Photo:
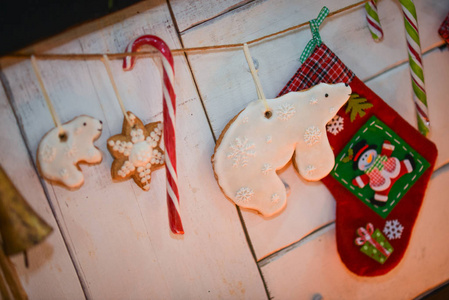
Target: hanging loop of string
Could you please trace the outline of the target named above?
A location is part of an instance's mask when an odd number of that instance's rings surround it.
[[[319,33],[319,27],[327,16],[329,15],[329,10],[325,5],[321,10],[317,18],[310,21],[309,20],[310,27],[312,34],[312,38],[308,43],[302,53],[300,57],[300,63],[304,63],[314,50],[316,46],[320,46],[322,43],[321,37]]]
[[[253,60],[249,51],[248,45],[245,43],[243,46],[244,53],[248,64],[255,84],[258,97],[262,102],[265,107],[266,112],[265,113],[267,117],[271,116],[271,110],[268,104],[264,94],[260,80],[254,65]]]
[[[58,129],[60,137],[61,135],[62,137],[65,133],[58,116],[50,99],[46,89],[44,85],[41,73],[37,64],[37,60],[33,54],[31,57],[31,63],[41,89],[42,93],[55,125]]]
[[[124,106],[122,99],[120,95],[111,70],[110,61],[107,55],[105,54],[104,54],[102,59],[101,59],[105,67],[111,83],[112,85],[121,109],[123,113],[125,118],[132,128],[134,124],[132,120],[129,117]]]

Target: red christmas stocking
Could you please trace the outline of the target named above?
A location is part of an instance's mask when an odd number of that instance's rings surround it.
[[[375,276],[385,274],[397,265],[405,253],[437,155],[436,146],[417,131],[360,80],[340,61],[338,57],[322,43],[303,64],[279,95],[308,88],[321,82],[331,83],[344,82],[349,83],[353,93],[348,101],[327,126],[329,141],[334,151],[336,160],[334,169],[323,181],[337,201],[336,221],[337,246],[340,257],[349,270],[360,276]]]
[[[449,44],[449,14],[448,14],[443,22],[440,27],[438,31],[438,32],[440,35],[445,41],[448,46]]]

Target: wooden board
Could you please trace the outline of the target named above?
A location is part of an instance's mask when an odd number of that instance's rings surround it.
[[[3,87],[0,87],[0,154],[1,166],[25,199],[32,207],[54,230],[46,240],[28,251],[29,268],[25,267],[23,254],[19,254],[11,257],[18,273],[22,284],[30,299],[83,299],[84,295],[74,267],[65,245],[54,216],[50,207],[39,179],[33,166],[20,132],[19,128]]]
[[[71,192],[59,186],[45,184],[50,192],[50,200],[57,209],[57,215],[62,221],[62,231],[67,235],[69,247],[73,253],[87,296],[94,299],[151,298],[224,298],[235,297],[244,298],[248,295],[263,298],[266,294],[257,266],[252,256],[235,207],[221,200],[222,195],[214,179],[208,157],[214,145],[207,122],[187,65],[183,56],[176,56],[176,86],[178,109],[177,127],[179,185],[181,197],[181,210],[186,235],[179,237],[170,236],[166,207],[165,171],[152,173],[151,191],[145,193],[132,182],[112,183],[109,173],[112,160],[106,149],[106,138],[121,131],[123,117],[102,63],[93,61],[39,61],[44,81],[61,120],[65,122],[80,114],[88,114],[103,121],[103,136],[95,143],[104,153],[103,163],[93,166],[82,166],[85,182],[81,189]],[[53,49],[52,52],[64,53],[121,52],[133,38],[145,33],[159,35],[173,48],[179,48],[180,44],[165,2],[152,3],[125,24],[118,23],[83,36]],[[161,80],[155,63],[151,60],[141,60],[132,72],[121,72],[121,61],[112,61],[112,68],[126,107],[147,123],[162,119]],[[34,153],[43,134],[54,126],[45,105],[28,61],[12,66],[4,71],[16,100],[15,107],[25,129],[26,141]]]
[[[321,36],[331,49],[361,78],[369,78],[407,59],[403,22],[400,9],[395,2],[385,2],[378,5],[385,34],[384,42],[377,44],[373,42],[366,25],[363,8],[358,8],[327,19],[321,27]],[[309,233],[335,219],[334,205],[332,197],[322,183],[309,183],[300,179],[290,167],[280,175],[290,186],[293,192],[288,201],[287,208],[279,215],[268,220],[250,211],[242,211],[258,260],[278,250],[299,240]],[[188,57],[216,139],[229,120],[249,103],[257,98],[254,85],[242,50],[238,49],[216,50],[189,54]],[[317,15],[322,6],[321,2],[311,1],[303,2],[300,8],[291,1],[264,1],[252,3],[206,23],[188,30],[182,34],[183,44],[187,47],[244,42],[303,22]],[[259,43],[250,47],[252,56],[259,63],[259,74],[265,94],[270,98],[275,97],[292,76],[300,64],[298,60],[302,49],[310,38],[310,30],[306,28]],[[423,50],[442,43],[435,29],[435,21],[444,18],[441,9],[445,10],[447,5],[437,1],[417,1],[416,5],[419,12]],[[413,110],[410,82],[410,78],[406,76],[403,80],[405,97],[397,108],[402,114]],[[355,1],[333,3],[328,8],[332,11],[355,2]],[[389,88],[394,89],[395,85],[391,84]]]
[[[396,295],[396,286],[403,282],[420,281],[405,297],[409,298],[447,279],[446,241],[430,246],[429,230],[437,233],[448,225],[442,215],[448,211],[443,200],[445,189],[441,175],[435,176],[436,187],[430,187],[426,200],[436,198],[438,203],[422,208],[429,211],[421,229],[416,228],[409,251],[418,262],[412,264],[407,257],[390,275],[370,281],[353,276],[341,264],[336,253],[332,222],[335,218],[335,201],[323,184],[304,182],[289,165],[279,174],[293,189],[287,207],[279,216],[267,219],[250,211],[242,210],[247,237],[234,205],[223,196],[214,179],[210,162],[215,139],[230,119],[257,96],[242,50],[235,49],[191,53],[175,57],[176,68],[178,167],[182,217],[186,236],[175,237],[169,233],[165,197],[165,170],[152,173],[151,191],[143,192],[132,182],[112,183],[110,177],[111,158],[106,149],[106,138],[121,131],[123,116],[102,63],[98,61],[39,61],[46,86],[62,121],[67,121],[78,115],[87,113],[104,121],[104,132],[96,144],[104,153],[103,163],[95,166],[81,166],[87,182],[75,193],[45,182],[50,202],[55,208],[62,231],[43,245],[54,250],[49,261],[36,260],[40,266],[24,271],[20,256],[14,259],[30,295],[39,298],[83,298],[81,287],[90,299],[205,298],[266,298],[265,283],[273,298],[311,298],[315,292],[330,297],[332,289],[347,299],[354,286],[356,295],[364,299],[380,288],[383,296]],[[186,47],[244,42],[309,20],[318,14],[324,2],[308,0],[298,3],[290,0],[250,1],[170,1],[178,28],[178,33],[166,1],[144,1],[123,11],[82,26],[27,49],[57,53],[94,53],[121,52],[130,40],[144,33],[159,35],[173,48],[181,48],[180,36]],[[321,27],[322,39],[361,79],[369,79],[367,84],[411,122],[415,123],[407,65],[399,66],[407,57],[401,13],[398,2],[379,2],[379,10],[386,38],[380,45],[373,42],[366,26],[363,9],[359,8],[328,18]],[[438,167],[447,162],[448,147],[444,132],[447,88],[444,81],[448,51],[431,50],[442,44],[436,30],[449,9],[449,3],[437,0],[416,0],[423,49],[430,52],[424,58],[430,113],[434,128],[431,137],[440,149]],[[13,65],[14,60],[2,60],[4,79],[12,93],[14,108],[25,131],[25,142],[31,150],[33,160],[40,138],[54,126],[28,61]],[[252,57],[258,62],[263,89],[268,97],[274,97],[298,68],[300,52],[310,38],[310,30],[305,28],[251,46]],[[160,69],[159,59],[139,59],[133,72],[122,72],[120,61],[112,61],[112,69],[126,108],[134,112],[146,123],[162,120]],[[24,193],[31,196],[42,189],[29,162],[25,168],[32,184],[24,188]],[[0,134],[17,127],[8,110],[5,118],[0,119]],[[325,4],[333,11],[358,1],[345,0]],[[24,149],[17,153],[18,160],[27,157],[22,139],[12,140]],[[74,267],[67,262],[70,251],[81,281],[74,277]],[[249,246],[253,248],[263,272],[264,283]],[[42,215],[52,217],[46,206],[39,205]],[[58,267],[63,263],[69,266],[60,277]],[[66,238],[69,252],[61,244],[61,232]],[[425,250],[416,252],[413,245],[425,245]],[[422,263],[425,271],[420,275],[415,274]],[[438,265],[436,272],[429,275],[431,265]],[[51,280],[56,280],[56,287],[50,292]],[[21,173],[10,176],[18,183]],[[46,251],[36,248],[35,257]],[[433,213],[436,219],[428,221]]]
[[[183,0],[172,0],[170,2],[180,33],[188,29],[213,19],[231,11],[252,1],[253,0],[226,0],[204,1],[191,0],[187,1]]]
[[[447,130],[449,127],[449,121],[446,114],[449,109],[449,104],[446,97],[449,93],[449,87],[442,78],[447,78],[449,66],[449,51],[447,47],[441,50],[436,49],[425,55],[423,62],[429,112],[431,123],[431,131],[428,136],[436,145],[438,149],[438,155],[436,165],[436,169],[449,162],[449,142]],[[372,89],[389,104],[403,117],[417,129],[417,122],[414,104],[412,98],[412,90],[408,63],[404,64],[368,82],[368,86]]]
[[[345,268],[338,255],[336,247],[335,230],[328,230],[320,236],[263,267],[262,272],[269,288],[271,297],[279,299],[312,299],[313,295],[319,294],[325,299],[412,299],[428,289],[432,288],[449,279],[449,254],[447,250],[449,246],[449,241],[438,237],[445,236],[449,223],[447,216],[449,212],[447,201],[449,173],[447,169],[431,180],[408,247],[404,257],[397,267],[386,275],[373,278],[356,276]]]

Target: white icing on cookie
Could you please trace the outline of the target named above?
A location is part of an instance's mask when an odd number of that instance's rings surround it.
[[[282,210],[286,203],[286,189],[283,183],[275,171],[283,167],[293,158],[298,172],[307,180],[319,180],[328,174],[334,166],[334,156],[326,135],[326,124],[335,115],[329,111],[331,107],[335,107],[335,112],[347,101],[352,89],[341,83],[336,85],[320,84],[306,91],[300,92],[292,92],[276,99],[267,100],[269,106],[273,108],[273,115],[269,119],[265,115],[265,108],[261,101],[251,102],[237,117],[222,134],[219,144],[216,148],[213,158],[214,170],[219,184],[226,196],[240,206],[257,210],[265,216],[270,216]],[[275,193],[279,198],[277,204],[273,205],[272,197]],[[247,118],[249,122],[242,124],[242,120]]]
[[[268,144],[272,142],[272,137],[273,136],[269,135],[265,137],[267,138],[265,140],[267,144]]]
[[[43,176],[47,179],[59,182],[70,188],[78,188],[84,183],[84,176],[76,165],[81,162],[92,163],[99,163],[102,159],[102,154],[92,143],[101,135],[102,125],[100,121],[88,116],[80,116],[61,126],[66,134],[66,139],[59,138],[59,132],[58,128],[54,128],[47,133],[42,139],[39,145],[37,153],[37,158],[40,170]]]
[[[162,133],[162,125],[159,123],[151,123],[144,125],[140,119],[130,112],[127,113],[133,123],[129,124],[125,118],[122,130],[122,133],[108,139],[108,149],[115,159],[112,164],[111,171],[113,179],[123,180],[132,178],[138,186],[145,190],[150,189],[151,172],[161,167],[164,162],[164,157],[161,151]]]
[[[240,204],[240,203],[244,204],[251,200],[252,199],[254,195],[254,191],[251,188],[245,187],[242,188],[237,191],[237,192],[235,197],[237,202]]]
[[[141,141],[134,144],[134,145],[129,156],[129,160],[125,163],[130,163],[135,166],[137,167],[146,165],[151,159],[152,157],[152,151],[153,149],[149,143],[145,141]],[[134,139],[136,137],[133,137],[133,141]]]
[[[267,163],[263,165],[262,170],[262,174],[266,175],[271,171],[273,170],[271,165],[268,163]]]
[[[283,104],[277,107],[276,111],[277,115],[277,118],[283,121],[286,121],[293,117],[296,112],[296,111],[295,107],[292,104],[286,103]]]
[[[280,199],[279,195],[276,193],[274,193],[271,197],[271,202],[274,204],[278,203]]]
[[[318,98],[314,96],[312,96],[309,101],[309,103],[313,105],[313,104],[317,104],[318,102]]]
[[[48,145],[44,145],[44,148],[40,154],[40,158],[44,161],[48,163],[50,163],[55,159],[56,155],[56,148],[47,144]]]
[[[314,165],[310,165],[306,167],[306,171],[308,175],[312,175],[316,168],[317,167],[312,166]]]
[[[311,146],[319,142],[321,138],[322,134],[319,128],[315,126],[309,126],[305,131],[304,136],[304,140],[307,145]]]
[[[247,138],[236,137],[229,147],[229,151],[226,158],[233,160],[233,167],[240,167],[238,166],[245,167],[248,163],[248,159],[255,156],[255,150],[254,152],[255,145],[253,142],[249,142]]]

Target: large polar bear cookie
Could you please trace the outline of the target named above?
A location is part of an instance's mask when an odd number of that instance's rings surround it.
[[[240,206],[256,210],[265,216],[270,216],[282,210],[286,203],[286,187],[275,172],[283,167],[293,158],[293,163],[298,172],[307,180],[316,181],[326,176],[332,169],[334,165],[334,155],[327,138],[325,126],[348,99],[351,93],[351,89],[347,84],[341,83],[332,85],[321,83],[307,90],[299,92],[291,92],[276,99],[267,100],[271,110],[268,114],[262,102],[258,100],[250,103],[247,107],[231,120],[223,131],[217,143],[212,160],[215,175],[219,185],[226,196]]]
[[[64,185],[71,189],[79,188],[83,184],[84,180],[83,175],[77,165],[82,162],[91,164],[101,162],[102,158],[101,151],[94,146],[93,142],[101,136],[102,128],[102,122],[91,117],[82,115],[62,125],[65,134],[60,135],[58,128],[54,128],[47,133],[42,139],[37,150],[37,155],[38,165],[42,175],[47,179]]]

